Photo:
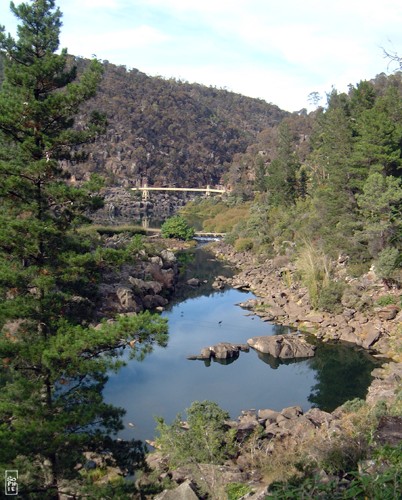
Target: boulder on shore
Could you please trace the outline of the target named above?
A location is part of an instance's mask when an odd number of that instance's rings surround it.
[[[294,335],[275,335],[271,336],[264,336],[254,337],[246,341],[248,345],[258,351],[272,356],[276,358],[286,359],[312,357],[315,355],[315,349],[316,347],[310,344],[304,339]]]

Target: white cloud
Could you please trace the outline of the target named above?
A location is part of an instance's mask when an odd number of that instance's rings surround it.
[[[61,45],[73,53],[89,57],[93,54],[102,59],[136,68],[149,74],[180,78],[223,87],[255,97],[260,97],[290,110],[299,109],[307,105],[307,95],[312,91],[329,92],[332,86],[345,91],[350,84],[388,70],[382,47],[402,55],[402,5],[400,0],[340,0],[331,3],[320,0],[219,0],[56,0],[63,14]],[[8,27],[9,16],[3,14],[7,6],[0,2],[0,19]]]
[[[82,33],[75,35],[67,33],[61,37],[61,45],[67,47],[70,53],[89,57],[90,53],[96,53],[97,57],[108,60],[107,53],[114,51],[122,50],[125,55],[128,51],[135,48],[144,48],[161,43],[165,42],[170,38],[165,34],[150,26],[143,25],[130,29],[116,30],[99,33]]]

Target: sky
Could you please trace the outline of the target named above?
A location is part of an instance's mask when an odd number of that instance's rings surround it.
[[[321,105],[325,105],[326,95],[334,88],[342,92],[347,90],[349,84],[356,85],[359,81],[372,78],[381,73],[391,74],[397,67],[384,55],[384,50],[402,56],[402,0],[136,0],[55,0],[63,15],[60,46],[76,56],[92,57],[139,70],[151,76],[159,76],[203,84],[262,99],[288,111],[297,111],[303,108],[312,109],[309,95],[316,91],[322,96]],[[16,20],[9,10],[9,0],[0,0],[0,24],[6,26],[6,31],[15,34]]]

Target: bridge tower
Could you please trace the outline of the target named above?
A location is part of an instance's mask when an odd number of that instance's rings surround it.
[[[150,194],[149,192],[147,183],[146,182],[143,186],[142,191],[142,200],[144,201],[148,201],[150,198]]]

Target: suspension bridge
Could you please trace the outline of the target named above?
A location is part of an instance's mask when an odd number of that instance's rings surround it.
[[[199,192],[204,193],[208,197],[212,194],[223,194],[229,191],[223,187],[212,187],[208,185],[204,188],[193,188],[167,187],[161,187],[149,186],[145,184],[141,187],[135,187],[130,190],[142,192],[142,198],[145,202],[150,199],[150,192],[156,192],[154,191],[165,192]]]

